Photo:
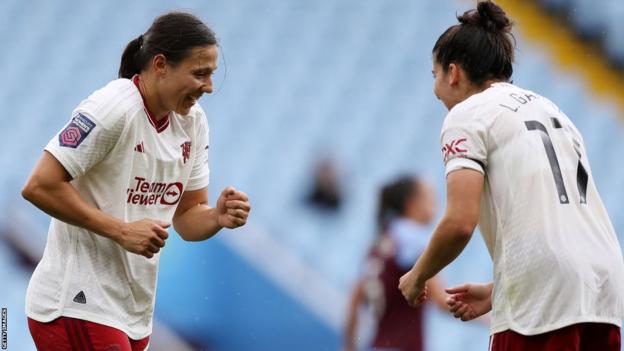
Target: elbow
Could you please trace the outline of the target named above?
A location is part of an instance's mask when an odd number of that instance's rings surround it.
[[[190,236],[189,236],[187,231],[185,227],[181,223],[177,222],[175,218],[172,222],[172,225],[174,229],[178,235],[181,239],[187,242],[191,242],[196,241]]]
[[[180,238],[181,238],[185,241],[189,241],[185,235],[184,236],[184,231],[180,224],[176,221],[176,218],[175,215],[171,223],[173,228]]]
[[[51,184],[43,182],[37,177],[31,177],[24,186],[21,192],[22,197],[26,200],[38,207],[43,203],[48,195],[57,189]]]
[[[191,237],[187,236],[180,232],[176,231],[183,240],[183,241],[190,242],[194,242],[198,240],[195,240]]]
[[[447,220],[447,225],[449,226],[450,232],[454,234],[458,239],[467,240],[471,238],[473,233],[476,226],[476,221],[469,220],[463,219],[457,219],[451,218]]]
[[[31,179],[24,185],[24,186],[21,192],[22,197],[26,200],[32,203],[34,203],[36,200],[37,195],[36,195],[39,191],[40,186],[39,186],[37,182]]]

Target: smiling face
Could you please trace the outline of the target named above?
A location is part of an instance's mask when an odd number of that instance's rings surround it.
[[[192,107],[204,93],[212,93],[213,89],[212,75],[217,68],[218,49],[216,45],[197,47],[191,49],[187,57],[180,62],[174,65],[167,63],[163,64],[161,74],[158,81],[158,96],[163,108],[169,111],[173,111],[181,115],[187,115]]]

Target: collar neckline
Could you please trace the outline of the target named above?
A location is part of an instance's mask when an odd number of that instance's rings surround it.
[[[155,118],[148,108],[145,98],[141,92],[139,86],[140,77],[137,73],[132,77],[132,81],[136,87],[142,99],[144,107],[145,112],[151,125],[156,129],[157,133],[161,133],[163,131],[168,127],[169,123],[169,112],[159,120]]]

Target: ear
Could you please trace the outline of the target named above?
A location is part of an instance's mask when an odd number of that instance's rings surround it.
[[[160,73],[161,74],[165,72],[167,68],[167,61],[166,57],[162,54],[156,54],[152,59],[152,65],[156,73]]]
[[[462,74],[460,66],[455,63],[450,63],[449,66],[447,76],[448,84],[452,86],[457,84],[459,83],[461,74]]]

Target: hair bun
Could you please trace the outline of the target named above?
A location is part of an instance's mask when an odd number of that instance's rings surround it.
[[[467,11],[462,15],[458,17],[459,22],[463,24],[478,26],[490,32],[511,32],[512,23],[503,10],[496,4],[489,0],[484,1],[480,1],[477,6],[476,10],[471,10]]]
[[[501,7],[490,1],[482,1],[478,3],[477,10],[479,17],[479,22],[482,27],[489,31],[502,31],[506,32],[511,30],[511,22],[504,12]]]

